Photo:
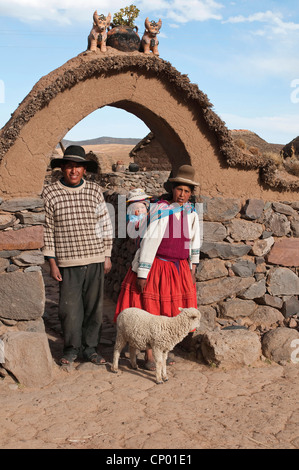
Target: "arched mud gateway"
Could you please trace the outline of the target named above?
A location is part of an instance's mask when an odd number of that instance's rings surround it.
[[[198,89],[197,85],[191,84],[187,76],[181,74],[172,67],[170,63],[154,56],[147,56],[139,52],[124,53],[108,48],[107,54],[83,52],[46,76],[42,77],[23,101],[0,133],[0,196],[4,199],[21,196],[34,196],[40,194],[50,156],[60,140],[81,120],[97,109],[108,105],[123,109],[137,116],[148,126],[164,149],[174,169],[182,163],[191,163],[195,168],[202,192],[208,195],[216,195],[248,197],[248,186],[252,195],[263,198],[263,192],[270,193],[260,180],[261,169],[265,171],[266,163],[255,156],[246,163],[240,150],[235,147],[228,131],[221,119],[214,112],[207,96]],[[275,182],[268,168],[263,179],[275,189],[286,189]]]

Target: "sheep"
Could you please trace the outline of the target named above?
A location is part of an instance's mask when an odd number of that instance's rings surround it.
[[[152,348],[154,357],[156,364],[156,383],[160,384],[168,380],[166,368],[166,363],[168,352],[190,332],[199,326],[201,313],[195,308],[179,308],[180,312],[176,317],[157,316],[138,308],[132,307],[124,310],[120,313],[117,319],[117,333],[113,358],[112,371],[117,372],[120,353],[126,344],[129,343],[130,362],[133,369],[137,369],[136,354],[136,350],[144,350],[147,348]]]

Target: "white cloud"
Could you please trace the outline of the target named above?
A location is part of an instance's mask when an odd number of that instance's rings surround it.
[[[246,17],[242,15],[231,17],[227,20],[223,22],[227,23],[234,23],[255,22],[263,22],[276,21],[277,17],[272,11],[268,11],[266,12],[258,12],[253,14]]]
[[[0,9],[0,15],[14,18],[28,22],[48,22],[65,23],[70,24],[76,21],[88,21],[92,22],[92,15],[95,10],[102,13],[114,12],[127,5],[126,0],[97,0],[77,0],[75,1],[65,0],[1,0]]]
[[[287,143],[299,135],[299,129],[298,125],[299,119],[299,114],[289,115],[271,116],[249,117],[235,115],[233,114],[223,113],[220,117],[225,121],[226,125],[229,129],[246,129],[256,133],[262,138],[271,143],[280,143],[285,144]]]
[[[176,21],[179,23],[185,23],[192,20],[199,21],[206,21],[212,19],[217,20],[221,20],[222,16],[218,13],[223,7],[223,5],[212,0],[175,0],[168,4],[166,10],[167,17]]]
[[[298,24],[291,22],[285,22],[277,18],[277,20],[275,22],[275,26],[273,26],[273,32],[277,34],[286,34],[290,32],[294,32],[299,31],[299,24]]]
[[[227,74],[238,73],[246,78],[246,72],[253,80],[267,79],[270,77],[288,79],[298,76],[299,72],[299,58],[297,52],[299,36],[299,23],[285,21],[282,14],[278,11],[267,10],[263,12],[256,12],[247,16],[242,15],[232,16],[221,23],[230,23],[239,27],[238,32],[243,41],[250,45],[247,54],[238,55],[237,48],[235,54],[231,54],[231,58],[230,62],[231,68],[227,70]],[[249,31],[242,25],[245,24],[249,25]]]
[[[128,5],[127,0],[57,0],[1,0],[0,9],[0,15],[12,17],[24,21],[53,21],[59,23],[72,23],[76,21],[85,21],[90,20],[91,15],[94,10],[103,13],[116,13],[119,9]],[[135,1],[136,6],[140,9],[142,16],[149,16],[153,11],[157,15],[174,20],[178,23],[185,23],[192,20],[203,21],[214,19],[218,20],[223,19],[219,13],[223,5],[213,0],[151,0],[150,2],[143,0]]]
[[[283,16],[278,12],[275,13],[269,10],[265,12],[258,12],[253,14],[246,17],[242,15],[240,15],[228,18],[229,19],[222,22],[225,23],[255,23],[253,22],[265,23],[269,28],[272,33],[277,34],[286,34],[290,32],[299,31],[299,24],[292,22],[287,22],[283,20]]]

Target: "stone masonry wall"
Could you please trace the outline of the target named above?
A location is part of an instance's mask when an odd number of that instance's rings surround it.
[[[43,244],[43,229],[44,217],[43,202],[41,198],[15,198],[6,201],[0,200],[0,335],[3,356],[0,361],[7,370],[23,384],[32,386],[50,383],[52,376],[52,361],[43,319],[45,304],[45,292],[42,271],[44,257],[41,251]]]
[[[172,167],[168,157],[164,150],[152,132],[151,132],[135,146],[130,153],[130,155],[138,165],[140,169],[145,169],[148,171],[157,169],[170,172],[172,169]]]
[[[146,191],[151,196],[161,194],[166,191],[163,186],[169,175],[170,171],[165,170],[139,171],[135,173],[128,170],[123,171],[107,173],[100,176],[100,183],[103,188],[111,193],[116,192],[119,194],[126,194],[133,188],[141,188]]]
[[[215,309],[220,324],[233,323],[248,325],[252,329],[266,329],[274,325],[286,324],[297,327],[297,320],[291,321],[292,316],[299,312],[299,287],[298,268],[299,264],[298,251],[299,242],[298,238],[299,208],[298,203],[273,203],[255,199],[249,199],[244,204],[238,199],[209,198],[200,196],[204,208],[203,225],[203,244],[201,250],[201,260],[197,270],[197,288],[199,305],[208,305]]]

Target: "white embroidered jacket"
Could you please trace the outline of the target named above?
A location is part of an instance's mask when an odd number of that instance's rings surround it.
[[[143,237],[139,248],[136,253],[132,263],[132,270],[137,273],[137,277],[146,279],[150,270],[160,244],[165,234],[169,217],[167,216],[151,222],[147,228]],[[196,211],[187,213],[188,229],[190,241],[189,246],[189,257],[190,269],[192,264],[198,264],[199,262],[200,249],[202,242],[202,236],[200,228],[199,217]]]

